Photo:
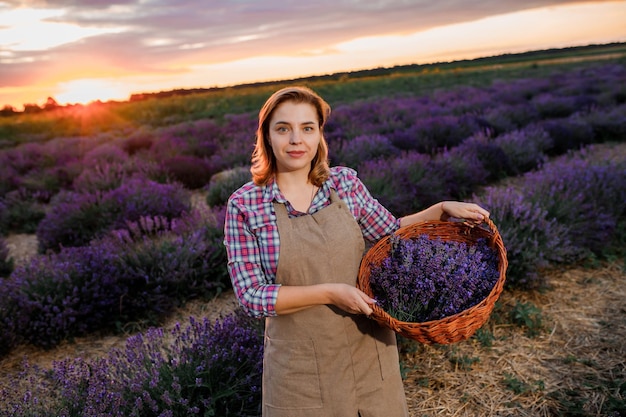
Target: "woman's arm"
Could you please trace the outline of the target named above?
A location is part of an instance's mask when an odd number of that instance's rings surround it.
[[[372,311],[368,304],[375,301],[360,290],[353,286],[332,283],[307,286],[287,286],[274,283],[273,279],[268,278],[267,272],[261,265],[259,238],[251,231],[246,219],[251,216],[247,214],[251,209],[247,206],[238,203],[237,199],[230,199],[227,208],[225,223],[225,234],[224,243],[226,247],[228,258],[228,268],[234,290],[240,304],[249,315],[254,317],[271,316],[296,312],[317,305],[332,304],[349,313],[370,315]]]
[[[474,223],[479,224],[489,217],[489,212],[483,208],[476,204],[456,201],[444,201],[435,204],[421,211],[404,217],[400,219],[400,226],[403,227],[417,222],[433,220],[444,220],[450,217],[460,218]]]
[[[293,313],[317,305],[322,305],[331,304],[336,306],[346,312],[354,314],[362,314],[369,316],[372,312],[370,305],[376,301],[357,288],[346,284],[334,283],[321,284],[306,286],[280,286],[275,306],[275,310],[278,315]]]

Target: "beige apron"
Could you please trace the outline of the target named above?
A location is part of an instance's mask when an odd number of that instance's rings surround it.
[[[408,416],[405,394],[400,374],[395,334],[363,316],[349,314],[333,306],[319,305],[295,313],[266,318],[263,384],[263,417],[385,417]],[[280,253],[276,281],[284,285],[309,285],[323,283],[344,283],[354,286],[364,249],[364,242],[360,228],[346,206],[332,189],[331,204],[311,215],[289,218],[284,204],[274,203],[280,240]]]

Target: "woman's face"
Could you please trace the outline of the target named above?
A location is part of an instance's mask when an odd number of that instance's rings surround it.
[[[269,139],[277,164],[277,173],[298,172],[309,173],[312,161],[316,155],[321,138],[318,116],[314,106],[308,103],[298,103],[291,101],[287,101],[276,107],[270,120],[269,127]]]

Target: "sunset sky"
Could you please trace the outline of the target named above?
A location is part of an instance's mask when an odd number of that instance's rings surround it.
[[[0,0],[0,106],[11,105],[20,111],[25,103],[42,105],[51,96],[61,104],[128,99],[130,94],[185,88],[212,87],[414,63],[429,63],[541,49],[626,41],[626,1],[506,0],[341,0],[306,2],[291,0],[76,0],[24,1]]]

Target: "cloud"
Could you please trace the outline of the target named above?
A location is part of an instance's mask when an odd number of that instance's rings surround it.
[[[537,49],[625,41],[626,35],[622,22],[626,16],[626,5],[623,1],[545,0],[512,1],[508,0],[325,0],[310,3],[291,0],[115,0],[111,1],[23,0],[0,0],[0,97],[3,103],[41,103],[48,97],[58,97],[67,102],[85,102],[89,99],[124,99],[134,93],[168,89],[231,85],[411,63],[426,63]]]
[[[148,1],[132,0],[105,1],[54,0],[27,2],[4,1],[11,9],[20,6],[41,7],[61,11],[46,22],[101,30],[105,33],[89,36],[42,51],[36,50],[16,51],[5,45],[0,48],[0,61],[3,67],[1,85],[17,85],[41,76],[40,66],[49,66],[58,72],[55,62],[76,63],[86,56],[118,73],[164,72],[183,71],[186,63],[210,64],[244,58],[254,55],[289,55],[308,54],[324,50],[334,44],[365,36],[416,32],[437,26],[478,19],[486,16],[535,7],[568,3],[573,1],[544,0],[518,1],[432,1],[384,0],[374,1],[342,0],[310,2],[289,1],[219,0]],[[32,36],[46,36],[45,33],[33,33]]]

